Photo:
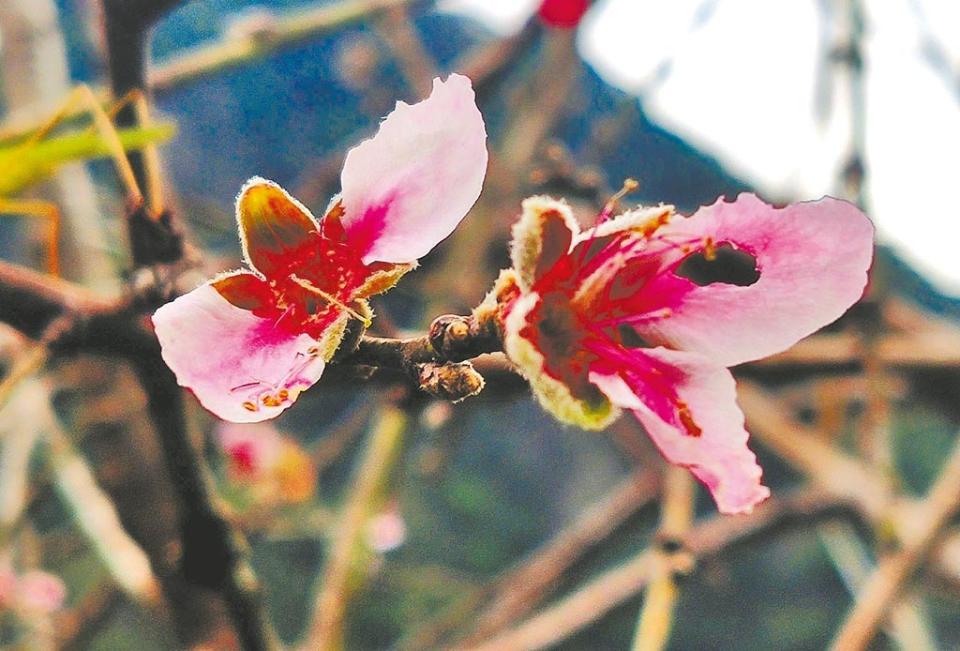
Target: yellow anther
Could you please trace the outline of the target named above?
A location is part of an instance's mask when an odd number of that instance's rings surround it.
[[[242,403],[243,408],[249,411],[254,412],[258,411],[258,406],[254,403],[250,401],[246,401]]]
[[[610,198],[605,204],[600,216],[600,220],[603,221],[612,215],[620,199],[637,189],[639,186],[639,182],[631,178],[624,179],[624,181],[621,189]]]
[[[658,230],[669,222],[671,214],[668,210],[642,223],[637,229],[644,238],[649,238]]]
[[[270,407],[278,407],[282,404],[282,400],[276,395],[271,394],[267,394],[262,397],[262,401],[265,406]]]
[[[712,237],[706,237],[704,241],[704,247],[703,251],[704,257],[707,261],[715,261],[717,256],[716,246],[714,241]]]
[[[678,400],[676,403],[678,415],[679,419],[685,430],[687,435],[696,438],[700,437],[702,434],[702,430],[694,419],[688,406],[684,401]]]

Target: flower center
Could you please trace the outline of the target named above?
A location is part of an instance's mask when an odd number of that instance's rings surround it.
[[[532,342],[544,358],[544,368],[547,373],[567,386],[573,395],[590,403],[599,403],[605,400],[599,391],[588,379],[591,364],[598,359],[597,355],[589,350],[583,343],[584,339],[593,336],[588,327],[561,294],[548,294],[531,311],[527,318],[528,323],[519,334]]]
[[[372,271],[347,244],[318,235],[314,238],[314,246],[304,249],[307,253],[289,265],[286,275],[268,278],[274,297],[272,304],[253,312],[261,317],[274,319],[277,326],[295,333],[305,333],[319,339],[327,327],[344,312],[363,321],[367,321],[352,305],[356,291],[362,285]]]

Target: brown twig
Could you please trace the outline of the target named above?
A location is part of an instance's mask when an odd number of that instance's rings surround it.
[[[398,459],[407,425],[407,415],[394,405],[384,405],[373,428],[362,459],[356,472],[353,485],[334,534],[334,538],[322,576],[310,624],[303,647],[312,651],[338,650],[344,648],[344,625],[347,607],[352,589],[356,558],[363,543],[363,532],[369,518],[374,512],[385,490],[395,463]]]
[[[472,651],[502,651],[543,649],[552,646],[600,618],[611,609],[637,594],[647,583],[653,564],[653,551],[645,550],[630,560],[600,575],[561,600],[540,612],[516,627],[473,647]],[[849,503],[820,493],[807,491],[787,498],[772,498],[757,508],[750,518],[713,517],[693,528],[685,539],[686,548],[697,560],[711,557],[736,545],[760,538],[768,538],[796,525],[807,527],[812,522],[841,516],[856,517],[856,513]]]
[[[677,582],[677,574],[687,574],[691,568],[690,560],[683,547],[682,541],[693,522],[696,489],[692,475],[687,469],[671,465],[666,471],[662,501],[661,523],[656,537],[657,547],[653,552],[651,581],[647,587],[632,648],[636,651],[657,651],[666,647],[671,632],[674,609],[679,592]]]
[[[138,89],[142,91],[146,89],[147,43],[149,30],[159,18],[183,0],[102,0],[108,69],[112,91],[115,97],[124,97],[131,91]],[[147,187],[147,175],[142,155],[132,151],[128,158],[140,188]],[[137,122],[136,111],[131,107],[127,107],[117,115],[117,124],[121,126],[134,126]]]
[[[926,557],[937,537],[960,507],[960,443],[958,443],[926,497],[914,507],[909,519],[916,525],[905,529],[905,533],[901,539],[902,549],[881,561],[880,565],[868,579],[857,597],[855,605],[831,644],[831,648],[837,651],[864,649],[871,642],[888,611],[898,598],[903,587]]]
[[[157,66],[149,76],[150,87],[156,92],[166,92],[182,85],[245,63],[283,48],[342,29],[353,23],[374,17],[390,9],[410,5],[415,0],[342,0],[337,3],[274,17],[266,15],[248,30],[225,37],[221,42],[203,46]]]
[[[878,363],[888,367],[911,368],[960,368],[960,329],[952,327],[933,330],[900,334],[882,334],[875,343],[875,353]],[[859,337],[853,333],[823,333],[805,339],[783,353],[752,363],[752,367],[762,368],[773,367],[811,366],[830,367],[848,366],[858,368],[862,365],[862,351]]]
[[[172,297],[164,287],[147,284],[130,296],[108,299],[97,296],[80,287],[0,260],[0,320],[30,337],[45,337],[52,354],[97,353],[133,358],[155,354],[158,350],[155,338],[144,317]],[[333,367],[368,367],[397,371],[415,382],[417,386],[444,399],[457,400],[473,395],[482,388],[482,377],[465,360],[501,349],[499,335],[491,318],[446,315],[435,319],[430,332],[422,336],[404,339],[363,337],[354,351],[332,362]],[[56,337],[44,332],[57,318]]]
[[[437,68],[410,19],[407,9],[403,4],[386,10],[383,15],[377,22],[377,30],[398,63],[407,85],[413,89],[417,97],[426,97],[431,92],[431,79],[438,76]]]
[[[470,636],[461,643],[467,645],[478,643],[515,622],[529,612],[543,599],[551,593],[552,589],[574,563],[613,532],[628,518],[657,497],[661,481],[658,472],[644,471],[632,475],[617,486],[601,500],[586,510],[568,526],[517,566],[496,580],[487,591],[493,593],[486,600],[487,606],[478,614],[471,618],[476,622]],[[401,648],[425,648],[433,644],[421,636],[417,636],[404,643]]]
[[[856,530],[848,522],[834,521],[820,524],[816,527],[817,535],[852,596],[856,595],[860,590],[872,568],[872,559],[867,545]],[[934,651],[940,647],[936,643],[930,620],[922,601],[916,594],[904,596],[891,610],[888,625],[884,629],[899,648],[914,651]]]
[[[362,338],[354,351],[337,360],[337,363],[397,370],[414,379],[419,388],[441,399],[458,401],[478,393],[484,386],[484,379],[467,360],[488,352],[498,351],[501,346],[499,331],[490,313],[486,318],[446,315],[436,318],[431,325],[429,333],[420,337],[399,340],[367,336]]]

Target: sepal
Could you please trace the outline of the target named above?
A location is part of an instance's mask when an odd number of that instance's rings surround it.
[[[569,251],[574,238],[579,233],[579,227],[573,216],[571,209],[565,202],[556,200],[546,196],[533,196],[522,201],[522,214],[513,227],[510,249],[511,261],[516,272],[520,287],[525,291],[530,291],[538,278],[551,269],[558,260]]]

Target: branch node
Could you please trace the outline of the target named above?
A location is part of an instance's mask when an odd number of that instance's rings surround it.
[[[469,362],[449,363],[441,363],[429,362],[416,365],[417,381],[421,389],[441,399],[458,402],[477,394],[483,389],[484,379]]]
[[[474,316],[448,315],[439,316],[431,323],[428,336],[429,342],[440,358],[454,362],[464,361],[484,353],[500,350],[499,332],[489,319],[481,319]]]
[[[170,210],[165,210],[155,216],[151,216],[144,200],[140,198],[134,202],[129,203],[126,208],[128,231],[134,266],[149,266],[159,263],[175,263],[182,259],[184,254],[183,233],[176,223]]]

